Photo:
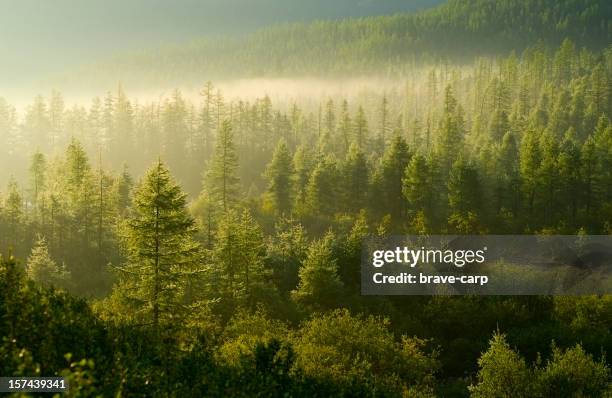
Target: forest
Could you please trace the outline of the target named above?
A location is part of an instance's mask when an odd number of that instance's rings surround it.
[[[226,96],[214,81],[203,81],[195,98],[177,89],[157,100],[132,97],[122,83],[84,103],[67,101],[60,90],[37,96],[23,109],[0,97],[0,376],[66,376],[70,385],[69,397],[115,396],[360,397],[612,397],[612,296],[361,296],[360,283],[361,242],[368,236],[460,234],[612,235],[612,56],[609,3],[602,1],[483,1],[451,2],[421,13],[270,28],[280,30],[318,28],[309,39],[328,44],[345,34],[337,26],[360,26],[354,35],[371,42],[372,51],[358,43],[336,50],[350,55],[337,71],[349,74],[352,59],[390,59],[390,54],[404,54],[376,40],[378,22],[424,37],[432,30],[448,36],[453,23],[471,33],[473,43],[495,31],[479,49],[495,48],[502,55],[465,53],[465,60],[430,59],[395,76],[394,88],[274,101],[264,90],[255,98]],[[488,17],[497,10],[501,15],[529,15],[521,29]],[[259,44],[273,51],[282,47],[263,40],[251,46],[255,55]],[[310,54],[311,59],[325,62],[326,57]],[[258,67],[247,58],[239,63]]]
[[[480,56],[503,56],[514,50],[521,52],[528,47],[538,44],[555,47],[568,37],[580,47],[599,50],[609,46],[611,34],[612,4],[606,0],[448,0],[437,7],[423,10],[419,12],[357,18],[278,24],[236,37],[208,37],[181,44],[172,44],[135,51],[126,51],[104,60],[90,62],[75,73],[68,73],[62,81],[77,88],[84,84],[107,88],[119,80],[126,81],[141,89],[156,85],[172,87],[201,83],[203,73],[210,79],[269,77],[325,77],[340,79],[349,76],[409,76],[416,66],[429,66],[433,62],[444,62],[463,65]]]

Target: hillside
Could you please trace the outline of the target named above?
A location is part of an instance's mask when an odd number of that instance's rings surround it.
[[[505,54],[511,50],[520,50],[539,43],[556,46],[567,36],[578,45],[598,49],[612,43],[612,3],[607,0],[452,0],[444,4],[425,11],[384,16],[285,24],[269,27],[239,38],[205,39],[187,44],[119,55],[112,60],[84,69],[84,77],[95,75],[97,81],[108,76],[119,77],[124,81],[153,83],[161,81],[179,84],[194,80],[265,76],[337,76],[341,74],[385,73],[402,68],[408,63],[443,58],[459,62],[479,55]]]

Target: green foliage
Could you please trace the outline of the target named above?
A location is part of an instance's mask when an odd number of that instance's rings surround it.
[[[462,233],[611,233],[612,210],[611,49],[602,49],[610,43],[609,2],[598,0],[562,1],[454,1],[420,14],[280,26],[234,41],[197,45],[203,52],[187,59],[198,75],[223,67],[224,72],[302,74],[313,70],[347,77],[374,69],[383,87],[365,88],[358,93],[273,102],[270,96],[234,98],[207,83],[194,101],[177,90],[156,102],[130,100],[121,86],[85,106],[66,107],[60,93],[36,97],[20,118],[16,108],[0,98],[0,178],[10,183],[0,197],[0,250],[27,260],[24,269],[11,259],[0,264],[0,375],[67,375],[79,396],[467,396],[470,382],[473,396],[609,396],[610,374],[606,354],[612,351],[611,297],[363,297],[359,295],[361,244],[367,235]],[[155,67],[181,70],[182,51],[178,48]],[[155,159],[159,159],[135,188],[128,168],[137,176]],[[86,302],[44,285],[56,285],[90,299]],[[534,44],[536,35],[542,43],[501,57],[493,56]],[[109,263],[119,269],[114,279],[106,272]],[[174,179],[159,157],[171,164]],[[203,181],[195,170],[208,170]],[[486,58],[467,58],[484,51]]]
[[[238,160],[235,149],[233,139],[233,129],[229,120],[223,121],[222,127],[219,131],[216,143],[215,151],[210,168],[206,176],[206,186],[212,201],[225,211],[232,207],[237,201],[239,179],[236,175],[236,171],[238,167]]]
[[[509,347],[504,335],[496,333],[490,341],[489,349],[483,354],[479,360],[478,384],[470,386],[471,397],[598,397],[609,396],[612,381],[611,372],[604,360],[597,362],[578,344],[564,351],[553,344],[551,356],[544,367],[529,368],[522,357]]]
[[[69,281],[70,276],[68,271],[64,267],[59,265],[50,257],[47,244],[44,238],[39,238],[28,259],[26,268],[28,277],[39,284],[48,286],[65,287]]]
[[[292,159],[285,142],[280,140],[276,148],[271,161],[266,170],[265,174],[269,182],[268,191],[272,201],[275,213],[280,216],[287,215],[290,213],[292,204],[292,192],[291,179],[293,174],[292,163]]]
[[[271,76],[341,76],[351,73],[358,75],[384,71],[407,70],[416,62],[443,57],[456,62],[482,55],[504,54],[512,50],[520,51],[538,41],[546,45],[558,46],[568,37],[580,47],[603,48],[609,45],[612,34],[608,22],[612,15],[612,9],[606,0],[557,1],[553,0],[483,0],[471,1],[451,0],[432,9],[419,12],[362,18],[285,24],[262,29],[245,37],[223,40],[205,39],[181,46],[171,46],[117,58],[90,70],[95,81],[113,84],[116,80],[107,70],[116,73],[117,67],[126,79],[151,85],[171,75],[183,82],[200,82],[202,74],[216,78],[237,78]],[[571,46],[564,46],[564,50],[559,52],[553,77],[561,83],[566,78],[568,69],[567,57],[571,55]]]
[[[542,395],[548,397],[594,397],[605,396],[611,392],[612,382],[611,372],[604,361],[595,362],[591,355],[587,354],[579,344],[564,351],[553,346],[552,357],[548,362],[545,368],[541,371],[540,382],[542,385]]]
[[[119,287],[114,291],[123,297],[128,307],[133,307],[139,318],[150,323],[156,328],[162,323],[168,322],[184,315],[183,301],[192,302],[196,294],[193,285],[203,271],[200,248],[193,238],[195,231],[194,221],[187,212],[185,195],[174,181],[165,165],[159,161],[152,166],[136,189],[133,200],[133,210],[125,225],[123,238],[128,260],[123,266],[119,267]]]
[[[506,341],[505,337],[501,334],[495,334],[489,344],[489,348],[481,357],[478,362],[480,369],[478,373],[478,384],[470,387],[471,396],[492,398],[497,397],[530,397],[534,396],[533,384],[533,374],[519,354],[512,350]]]
[[[333,254],[335,239],[333,232],[329,231],[324,237],[319,240],[312,242],[308,250],[308,253],[299,271],[299,284],[296,290],[292,291],[292,296],[295,301],[300,304],[307,307],[322,308],[333,308],[339,306],[341,301],[343,285],[338,273],[337,264]]]
[[[327,314],[315,317],[307,322],[296,339],[295,348],[297,355],[297,364],[306,374],[344,383],[349,383],[359,380],[366,380],[384,390],[393,391],[398,394],[405,390],[416,389],[427,389],[437,365],[435,358],[423,352],[425,341],[404,337],[399,344],[390,332],[388,320],[372,317],[351,316],[349,310],[337,310]]]

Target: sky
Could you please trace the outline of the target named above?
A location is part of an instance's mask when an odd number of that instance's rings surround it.
[[[262,27],[283,22],[302,21],[389,14],[429,7],[440,3],[444,0],[91,0],[0,0],[0,97],[3,85],[24,84],[81,64],[88,63],[116,53],[146,48],[154,48],[164,44],[185,42],[206,36],[236,35],[250,32]]]

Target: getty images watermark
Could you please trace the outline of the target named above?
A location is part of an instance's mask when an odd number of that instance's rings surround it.
[[[363,245],[361,269],[361,291],[363,295],[460,295],[464,294],[485,295],[583,295],[612,293],[612,235],[436,235],[432,236],[394,236],[385,238],[373,237],[367,238]]]

